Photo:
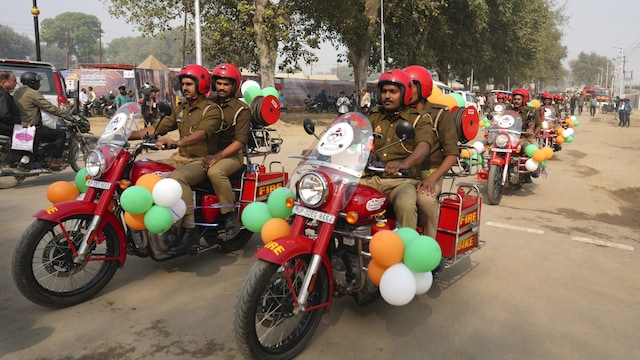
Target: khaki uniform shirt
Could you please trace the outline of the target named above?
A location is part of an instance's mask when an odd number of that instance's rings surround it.
[[[438,168],[446,156],[452,155],[457,157],[459,155],[458,140],[458,136],[450,109],[446,106],[427,102],[421,113],[426,113],[430,115],[433,121],[434,143],[430,147],[430,152],[422,164],[422,170],[434,169]]]
[[[409,139],[384,149],[377,153],[380,160],[385,163],[392,161],[401,161],[410,155],[416,145],[420,142],[425,142],[430,145],[435,143],[435,135],[433,131],[431,117],[427,114],[420,114],[416,109],[408,107],[401,111],[399,114],[391,116],[387,115],[382,106],[376,106],[368,115],[374,132],[382,134],[382,138],[374,137],[374,145],[375,149],[379,149],[391,143],[398,141],[399,139],[395,132],[395,126],[398,121],[404,120],[410,122],[415,127],[415,135],[413,139]],[[416,178],[419,173],[419,165],[409,170],[409,177]]]
[[[215,146],[215,152],[220,152],[236,140],[246,145],[248,143],[248,139],[250,128],[251,114],[249,106],[245,103],[235,98],[231,98],[227,101],[221,101],[215,96],[212,100],[219,106],[222,112],[222,121],[215,131],[216,135]]]
[[[14,100],[19,111],[21,120],[27,122],[31,125],[38,126],[42,125],[42,115],[40,111],[41,110],[54,115],[68,119],[71,116],[64,110],[54,105],[46,99],[44,97],[41,93],[25,85],[24,85],[14,91]]]
[[[213,154],[213,150],[208,144],[215,134],[215,130],[220,127],[221,119],[221,112],[217,105],[211,101],[206,99],[202,99],[195,104],[192,108],[188,102],[184,102],[173,109],[172,114],[158,121],[156,125],[156,132],[162,136],[170,131],[178,129],[181,140],[197,130],[205,130],[207,137],[207,141],[202,141],[193,145],[179,147],[179,155],[187,158],[205,157],[210,154]]]
[[[518,109],[515,109],[512,105],[509,109],[519,113],[522,120],[522,132],[526,131],[530,122],[533,121],[535,122],[534,128],[542,128],[542,123],[540,113],[541,112],[529,106],[524,105]],[[534,114],[534,119],[529,121],[528,116],[529,114]]]

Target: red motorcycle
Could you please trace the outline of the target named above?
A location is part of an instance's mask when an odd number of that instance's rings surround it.
[[[150,258],[156,261],[165,261],[182,255],[171,255],[166,252],[180,236],[181,220],[174,223],[168,231],[158,235],[146,230],[134,230],[127,225],[120,201],[121,195],[128,186],[134,184],[142,175],[152,173],[165,177],[174,169],[170,166],[146,159],[135,161],[144,149],[155,149],[155,142],[142,142],[130,148],[129,137],[136,130],[141,116],[140,107],[135,103],[127,103],[121,107],[107,125],[96,149],[88,154],[86,168],[90,177],[86,182],[88,189],[81,200],[53,204],[35,214],[36,219],[25,231],[15,250],[13,260],[13,279],[20,292],[28,299],[37,304],[57,308],[71,306],[88,300],[102,289],[110,280],[118,268],[124,265],[127,254]],[[277,130],[255,125],[250,134],[250,141],[246,148],[247,166],[230,177],[236,198],[235,211],[238,218],[246,205],[254,201],[266,201],[268,194],[278,187],[285,186],[289,177],[281,163],[272,162],[265,168],[266,156],[279,152],[282,140]],[[202,239],[188,254],[196,254],[213,248],[225,253],[242,248],[250,239],[252,232],[244,228],[232,239],[226,240],[224,234],[224,222],[219,220],[220,206],[209,182],[192,187],[195,203],[195,223]],[[251,164],[252,157],[263,157],[263,164]]]
[[[492,117],[492,124],[488,132],[487,142],[489,147],[490,158],[486,168],[478,172],[477,176],[479,181],[487,181],[487,196],[489,204],[496,205],[500,203],[505,188],[511,187],[514,188],[519,187],[526,183],[530,182],[529,172],[526,168],[525,164],[528,159],[519,143],[522,133],[522,120],[518,112],[507,110]]]
[[[551,147],[555,151],[561,150],[561,145],[557,143],[557,135],[556,129],[561,127],[564,123],[559,119],[554,107],[549,105],[541,106],[541,112],[542,128],[536,138],[540,147]]]
[[[346,113],[332,122],[310,150],[304,152],[305,156],[291,176],[290,186],[296,198],[290,198],[288,204],[292,207],[291,234],[269,242],[254,254],[258,259],[251,269],[240,291],[234,321],[237,345],[245,358],[274,359],[290,359],[299,354],[310,340],[319,324],[322,316],[331,306],[333,297],[350,295],[361,305],[378,298],[380,293],[367,274],[370,261],[369,242],[378,229],[395,229],[391,205],[385,195],[377,190],[359,183],[364,171],[379,171],[371,165],[374,134],[369,120],[361,113]],[[458,192],[442,194],[440,198],[442,207],[437,238],[444,257],[444,266],[448,267],[480,248],[484,243],[479,240],[479,230],[481,199],[478,189],[472,185],[459,186]],[[413,126],[407,122],[401,122],[396,129],[401,140],[413,137]],[[306,132],[314,135],[314,125],[306,118],[304,125]]]

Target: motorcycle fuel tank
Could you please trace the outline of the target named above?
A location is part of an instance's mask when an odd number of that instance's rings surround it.
[[[358,222],[355,224],[364,224],[371,223],[376,215],[386,210],[389,204],[389,201],[385,195],[379,191],[371,187],[364,185],[358,185],[352,198],[344,209],[343,212],[355,211],[358,215]]]
[[[153,161],[149,160],[141,160],[134,163],[131,169],[129,178],[134,185],[140,176],[147,174],[152,173],[157,175],[163,178],[165,178],[175,169],[171,166],[166,164]]]

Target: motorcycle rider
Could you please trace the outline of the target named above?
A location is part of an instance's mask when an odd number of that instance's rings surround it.
[[[390,200],[393,205],[398,227],[417,228],[417,194],[416,187],[419,175],[420,165],[430,151],[430,144],[435,142],[429,114],[422,114],[417,110],[409,106],[412,96],[413,84],[409,75],[400,69],[390,69],[382,73],[378,81],[378,105],[372,109],[368,115],[375,133],[382,135],[374,138],[374,150],[378,158],[385,163],[384,173],[377,175],[367,175],[361,179],[361,183],[377,189],[385,194]],[[395,132],[395,124],[400,121],[407,121],[414,125],[415,131],[415,137],[388,147],[385,147],[399,140]],[[400,170],[408,170],[407,174],[399,175]]]
[[[40,87],[40,76],[34,72],[29,71],[24,73],[20,76],[20,80],[23,85],[14,92],[14,98],[22,120],[23,127],[36,126],[37,128],[33,146],[35,151],[42,142],[50,142],[54,143],[51,162],[49,166],[55,169],[64,168],[66,164],[63,158],[64,144],[66,136],[64,131],[43,126],[41,110],[42,111],[64,118],[70,121],[75,121],[66,111],[50,103],[41,93],[37,91]]]
[[[16,105],[13,97],[9,92],[16,87],[17,83],[15,75],[10,71],[0,71],[0,134],[11,137],[13,133],[13,126],[21,123],[19,111]]]
[[[498,105],[502,106],[504,112],[508,104],[506,102],[506,95],[500,91],[496,96],[497,99],[495,103],[492,104],[488,112],[491,113],[495,112],[495,107]]]
[[[219,106],[222,114],[222,121],[216,131],[216,140],[214,144],[216,148],[202,161],[202,168],[211,182],[219,202],[222,207],[220,211],[225,225],[225,236],[228,241],[236,236],[240,230],[240,224],[235,215],[234,206],[234,196],[232,186],[228,177],[243,167],[243,150],[248,141],[250,128],[251,114],[249,106],[235,97],[240,88],[242,80],[240,70],[235,66],[229,63],[221,63],[214,68],[212,75],[215,90],[214,95],[211,99]]]
[[[418,110],[422,114],[429,114],[433,122],[432,127],[435,142],[430,144],[430,151],[421,165],[421,179],[417,186],[417,202],[421,223],[425,234],[435,239],[436,235],[439,210],[438,196],[442,189],[443,177],[456,162],[459,154],[457,133],[455,129],[455,125],[450,110],[447,106],[431,103],[427,99],[431,94],[433,86],[433,81],[429,70],[419,65],[411,65],[403,70],[413,79],[413,94],[411,100],[411,106]]]
[[[551,93],[547,92],[543,92],[541,95],[542,102],[542,106],[553,106],[556,116],[556,117],[552,124],[549,124],[549,126],[553,126],[553,123],[558,124],[562,121],[562,116],[561,111],[557,103],[553,104],[552,102],[554,97]],[[562,148],[561,144],[554,144],[554,151],[560,151]],[[539,111],[542,111],[542,107],[541,107]],[[541,117],[542,120],[542,113],[540,113]]]
[[[165,150],[170,149],[175,145],[179,148],[178,153],[160,161],[176,168],[169,176],[179,182],[182,187],[182,199],[185,203],[187,209],[183,219],[183,228],[182,235],[177,244],[169,249],[169,253],[177,254],[187,251],[200,237],[195,226],[194,205],[191,187],[207,179],[201,165],[204,158],[212,152],[212,141],[216,138],[215,131],[220,127],[221,115],[217,106],[205,97],[211,87],[210,75],[207,69],[199,65],[191,64],[180,70],[179,77],[182,93],[187,100],[174,108],[171,114],[163,118],[155,124],[155,133],[162,135],[178,128],[180,139],[175,140],[167,136],[160,138],[156,144],[157,148]]]
[[[520,88],[512,91],[512,97],[511,110],[518,112],[522,120],[522,132],[527,134],[521,136],[521,140],[520,142],[522,150],[529,144],[537,144],[535,136],[542,128],[542,123],[539,111],[527,105],[530,96],[528,91],[524,88]],[[530,173],[535,179],[540,175],[534,171]],[[530,178],[528,178],[526,182],[530,182]]]

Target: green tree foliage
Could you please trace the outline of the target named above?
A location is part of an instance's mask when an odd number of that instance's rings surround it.
[[[101,23],[96,16],[75,12],[65,12],[53,18],[43,19],[41,27],[41,41],[50,46],[54,45],[61,49],[68,50],[69,55],[74,55],[83,61],[87,62],[98,61],[99,45],[101,34]]]
[[[35,42],[31,40],[25,35],[19,35],[8,26],[0,25],[0,58],[25,59],[35,54]]]
[[[181,27],[172,30],[164,32],[153,38],[145,37],[126,37],[113,39],[104,51],[104,56],[107,62],[115,63],[136,65],[144,60],[150,55],[154,55],[156,58],[169,67],[178,68],[183,66],[182,55],[183,32]],[[195,63],[195,56],[191,54],[185,57],[185,64],[191,63]]]
[[[602,77],[608,77],[609,81],[609,85],[611,84],[613,77],[613,67],[607,57],[592,53],[588,54],[581,52],[576,59],[569,62],[570,70],[573,84],[585,86],[602,85],[597,83],[602,73]],[[606,75],[607,68],[609,72],[608,76]]]

